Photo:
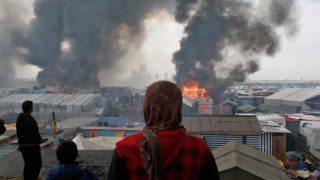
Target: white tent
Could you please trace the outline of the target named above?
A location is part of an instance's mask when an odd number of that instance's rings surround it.
[[[79,135],[78,135],[72,140],[77,146],[78,150],[106,150],[106,148],[97,144],[86,139]]]
[[[320,140],[319,142],[320,136],[320,121],[300,121],[300,123],[299,132],[306,137],[307,141],[307,143],[310,147],[311,148],[316,149],[320,149]]]
[[[115,149],[115,144],[119,141],[123,139],[122,137],[108,137],[102,136],[90,138],[86,138],[86,139],[79,135],[77,135],[73,140],[73,142],[75,142],[77,146],[78,150],[111,150]]]
[[[88,140],[105,148],[109,150],[111,150],[115,149],[115,144],[119,141],[123,139],[123,137],[114,137],[104,136],[100,136],[98,137],[88,138]]]

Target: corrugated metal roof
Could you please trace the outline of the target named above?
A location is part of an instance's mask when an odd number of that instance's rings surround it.
[[[260,151],[237,142],[232,141],[221,147],[213,151],[213,154],[215,158],[219,172],[225,172],[231,170],[235,168],[239,168],[253,175],[262,179],[268,179],[279,180],[288,179],[283,170],[279,166],[276,159],[271,155],[269,155]]]
[[[294,101],[304,101],[315,96],[320,94],[320,89],[314,88],[305,88],[301,89],[295,93],[284,98],[283,99],[283,100]]]
[[[295,113],[295,108],[288,106],[271,105],[269,105],[271,104],[260,104],[259,107],[260,110],[264,112],[271,113],[280,113],[278,112],[285,113]]]
[[[292,105],[299,106],[301,103],[302,102],[306,100],[314,97],[318,95],[320,95],[320,89],[312,88],[304,88],[299,91],[282,99],[282,104],[288,105]]]
[[[315,96],[320,95],[320,89],[314,88],[285,88],[287,89],[282,89],[282,90],[270,96],[265,99],[265,104],[276,105],[278,106],[282,104],[286,105],[295,106],[300,106],[302,102]]]
[[[182,123],[187,130],[188,133],[195,134],[214,134],[235,135],[258,135],[262,134],[262,129],[260,124],[258,120],[255,116],[192,116],[188,117],[183,117]]]
[[[34,102],[34,103],[38,103],[41,104],[41,103],[57,105],[82,105],[87,103],[95,99],[98,95],[94,94],[79,94],[75,95],[59,94],[15,94],[1,98],[0,99],[0,103],[22,103],[26,100],[30,100]]]
[[[297,92],[301,89],[297,88],[286,88],[284,89],[283,89],[278,92],[277,92],[274,94],[265,98],[265,104],[274,105],[279,106],[281,104],[281,100],[286,97],[295,93],[296,92]]]
[[[268,99],[282,99],[286,97],[299,91],[300,91],[301,88],[285,88],[283,89],[282,89],[274,94],[267,97],[265,98]]]
[[[82,99],[83,100],[78,103],[85,104],[86,104],[90,102],[96,98],[97,96],[98,95],[90,94],[92,95],[87,96]]]
[[[54,105],[58,105],[64,102],[65,101],[66,101],[74,96],[70,95],[62,94],[60,94],[55,98],[53,99],[51,103]]]

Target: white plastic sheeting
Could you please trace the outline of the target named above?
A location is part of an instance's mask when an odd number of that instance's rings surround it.
[[[299,132],[306,137],[307,141],[307,143],[310,147],[311,148],[316,149],[320,149],[320,140],[319,142],[320,136],[320,121],[300,121],[299,128]]]
[[[106,149],[111,150],[115,149],[115,146],[117,142],[123,139],[123,137],[110,137],[104,136],[100,136],[98,137],[88,138],[88,140],[97,144],[106,148]]]
[[[117,142],[123,139],[123,137],[106,137],[102,136],[90,138],[83,138],[82,136],[78,135],[73,139],[73,142],[75,142],[77,146],[78,150],[111,150],[115,149],[115,146]]]
[[[78,135],[72,140],[77,146],[78,150],[106,150],[106,148],[95,143],[83,138],[82,136]]]
[[[257,118],[259,121],[267,122],[272,121],[276,123],[281,126],[286,126],[285,119],[284,117],[279,115],[280,114],[267,114],[265,115],[258,115]]]

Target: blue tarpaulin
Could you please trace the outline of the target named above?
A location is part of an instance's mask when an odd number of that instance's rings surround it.
[[[136,124],[136,123],[128,119],[121,117],[103,117],[99,119],[95,122],[90,125],[91,126],[97,126],[114,127],[124,127],[132,125],[132,126]]]

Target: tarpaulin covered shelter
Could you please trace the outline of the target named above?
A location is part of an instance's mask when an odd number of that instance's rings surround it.
[[[320,136],[320,121],[300,121],[299,128],[299,132],[306,137],[308,146],[313,149],[320,149],[320,140],[319,142]]]

